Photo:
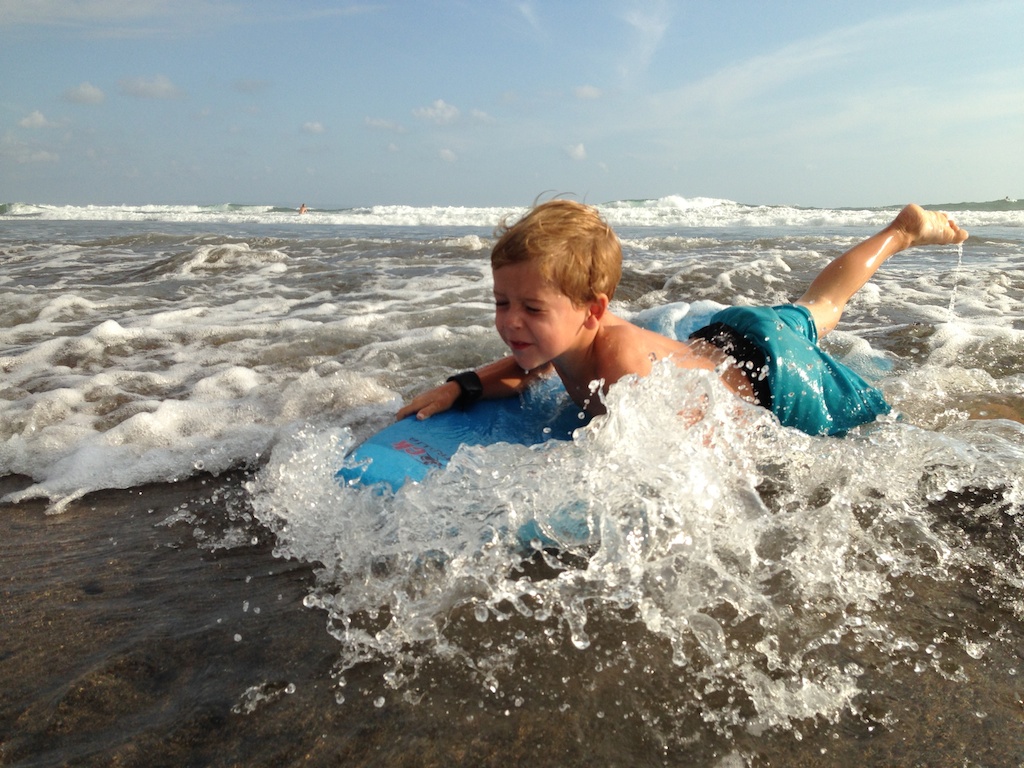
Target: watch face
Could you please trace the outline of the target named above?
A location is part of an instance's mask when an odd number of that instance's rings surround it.
[[[457,402],[464,403],[473,402],[481,397],[483,393],[483,387],[479,377],[474,371],[468,371],[451,376],[447,381],[453,381],[457,383],[460,388],[460,394]]]
[[[483,389],[482,384],[478,376],[475,374],[469,374],[464,376],[460,384],[469,395],[478,396],[482,393]]]

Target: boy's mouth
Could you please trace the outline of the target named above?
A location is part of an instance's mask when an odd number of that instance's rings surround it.
[[[529,347],[529,343],[525,342],[509,340],[507,343],[510,348],[514,351],[521,351]]]

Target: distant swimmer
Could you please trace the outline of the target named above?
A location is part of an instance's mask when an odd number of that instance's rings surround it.
[[[307,212],[307,207],[305,203],[302,203],[299,208],[298,211],[299,215],[304,214]]]

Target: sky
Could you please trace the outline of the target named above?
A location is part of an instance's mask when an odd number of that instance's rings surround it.
[[[0,202],[64,204],[260,204],[330,208],[389,205],[525,206],[544,194],[567,194],[592,203],[671,196],[721,198],[746,203],[831,207],[982,201],[1024,196],[1024,2],[1017,0],[823,2],[819,0],[404,0],[355,2],[315,0],[0,0]]]

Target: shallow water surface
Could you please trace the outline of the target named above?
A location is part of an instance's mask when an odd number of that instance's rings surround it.
[[[965,569],[958,579],[898,578],[887,607],[906,632],[896,653],[851,632],[808,652],[820,664],[859,668],[859,693],[832,719],[798,718],[790,729],[752,729],[745,719],[754,715],[740,688],[721,684],[696,655],[686,667],[673,663],[671,644],[642,625],[632,610],[599,610],[587,625],[591,645],[580,651],[554,622],[542,623],[515,614],[481,623],[469,607],[453,610],[448,622],[475,665],[424,646],[405,655],[400,683],[392,659],[371,659],[343,670],[337,641],[326,631],[324,611],[302,605],[316,579],[313,566],[273,558],[265,532],[247,522],[239,479],[198,478],[180,483],[98,493],[74,503],[60,516],[44,515],[40,502],[2,507],[4,624],[0,725],[3,765],[513,765],[957,765],[1012,766],[1024,761],[1024,714],[1020,620],[1002,604],[1016,599],[984,565]],[[1013,549],[997,516],[971,533],[1001,551]],[[738,643],[755,643],[758,629],[739,626],[729,632]],[[539,584],[558,573],[538,563],[524,569]],[[957,527],[957,502],[947,505],[945,526]]]
[[[856,298],[827,348],[880,386],[896,413],[838,440],[781,429],[765,412],[738,407],[710,377],[668,369],[608,393],[609,412],[564,444],[465,448],[448,468],[394,494],[341,486],[333,477],[349,448],[391,419],[400,399],[452,373],[498,356],[487,255],[496,209],[361,209],[304,216],[253,207],[90,208],[0,206],[0,561],[4,562],[0,648],[0,765],[631,765],[706,766],[1019,765],[1024,763],[1024,539],[1024,212],[1003,203],[963,205],[956,215],[972,232],[959,264],[956,249],[926,249],[894,258]],[[696,317],[726,303],[785,302],[832,257],[891,218],[895,210],[827,211],[672,199],[604,205],[623,239],[626,269],[615,309],[627,316],[674,301]],[[685,425],[675,415],[687,403],[702,403],[704,418]]]

